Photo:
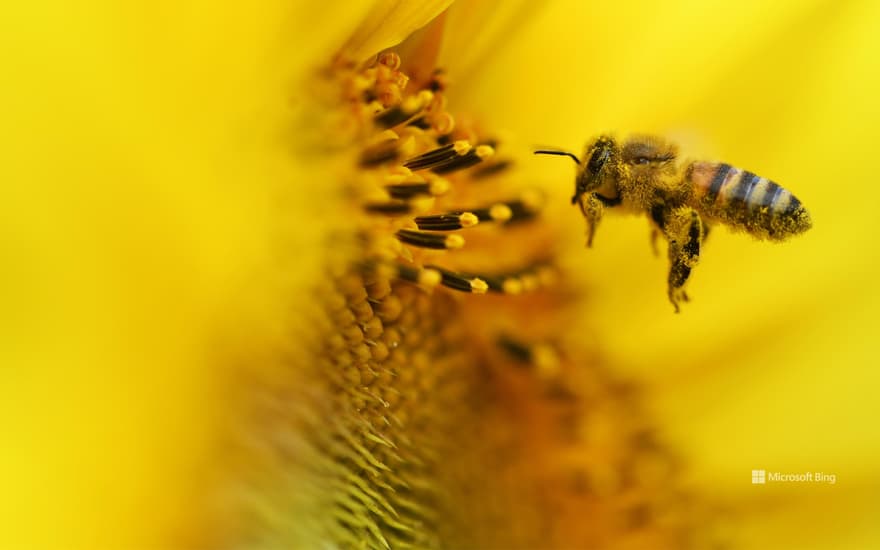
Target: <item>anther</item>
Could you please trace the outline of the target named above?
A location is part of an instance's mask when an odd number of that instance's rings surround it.
[[[428,120],[424,116],[420,116],[409,121],[407,125],[409,126],[418,128],[422,130],[426,130],[432,127]]]
[[[472,212],[464,212],[462,213],[454,213],[416,217],[414,221],[420,229],[425,230],[443,231],[456,230],[477,225],[480,219]]]
[[[433,96],[420,94],[414,96],[410,96],[405,99],[399,104],[383,110],[376,114],[374,118],[374,122],[381,127],[390,128],[405,122],[418,114],[431,100]],[[398,90],[402,87],[396,84],[396,86]]]
[[[407,160],[403,165],[412,170],[421,170],[446,161],[458,155],[454,148],[454,144],[447,144],[431,151],[422,154]]]
[[[407,214],[411,212],[411,204],[404,201],[391,201],[387,202],[380,202],[368,203],[364,205],[365,210],[370,213],[388,215],[394,216]]]
[[[556,350],[551,345],[544,343],[528,345],[505,335],[498,337],[497,343],[511,358],[520,363],[530,365],[534,370],[538,377],[545,380],[551,380],[558,375],[560,368],[560,358]]]
[[[507,353],[513,359],[521,363],[530,363],[532,359],[532,352],[531,348],[523,343],[512,338],[506,335],[501,335],[497,340],[497,345]]]
[[[447,193],[450,187],[448,181],[441,178],[436,178],[429,181],[405,181],[400,183],[388,185],[385,188],[393,199],[408,199],[417,196],[424,195],[438,196]]]
[[[494,205],[487,210],[487,216],[490,220],[498,222],[506,222],[512,218],[513,214],[511,207],[504,203],[500,203]]]
[[[363,167],[373,167],[396,160],[399,154],[399,140],[395,139],[390,139],[368,147],[362,151],[359,164]]]
[[[476,209],[472,211],[478,218],[482,222],[490,221],[500,223],[509,223],[527,220],[535,216],[536,210],[532,205],[520,200],[502,203],[497,203],[489,207],[485,208]]]
[[[481,274],[480,278],[485,281],[490,291],[500,293],[515,295],[522,293],[523,287],[522,283],[517,277],[501,276],[482,276]]]
[[[502,285],[502,290],[505,294],[516,295],[522,293],[523,289],[523,283],[519,279],[514,277],[510,277],[503,280]]]
[[[484,294],[489,288],[486,282],[477,277],[470,277],[449,271],[436,266],[430,266],[430,268],[440,273],[442,285],[455,290],[477,294]]]
[[[396,234],[397,238],[403,243],[423,248],[440,249],[456,249],[464,246],[464,238],[457,234],[449,235],[427,233],[411,230],[401,229]]]
[[[423,268],[421,269],[404,265],[397,265],[398,275],[401,279],[421,285],[430,288],[437,286],[441,281],[441,275],[436,269],[430,268]]]
[[[484,159],[489,157],[494,154],[494,149],[488,145],[481,145],[471,149],[466,152],[439,164],[431,169],[436,173],[441,174],[464,169],[480,163]]]
[[[505,170],[512,165],[512,161],[508,160],[500,160],[495,162],[482,164],[481,166],[474,169],[471,173],[471,178],[486,178],[497,174]]]

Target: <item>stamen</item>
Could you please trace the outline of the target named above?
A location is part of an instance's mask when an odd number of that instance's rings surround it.
[[[419,170],[427,168],[440,162],[443,162],[458,155],[454,148],[454,144],[448,144],[440,147],[407,160],[403,165],[412,170]]]
[[[533,190],[527,190],[521,193],[520,199],[524,206],[529,211],[534,212],[540,209],[544,203],[544,198],[543,194],[536,190],[532,189]]]
[[[479,167],[474,169],[470,174],[472,178],[478,179],[487,178],[503,171],[510,167],[514,163],[511,161],[506,159],[490,163],[486,163]]]
[[[511,211],[511,216],[507,221],[507,223],[513,223],[525,221],[533,218],[536,213],[536,209],[524,201],[514,201],[508,204]]]
[[[532,354],[530,347],[525,344],[506,335],[500,335],[497,340],[497,345],[506,352],[513,359],[520,363],[527,364],[531,362]]]
[[[433,95],[430,91],[424,90],[418,94],[405,98],[402,102],[381,111],[374,116],[374,121],[379,127],[389,128],[404,123],[420,113],[433,99]],[[399,87],[399,83],[394,85]]]
[[[364,168],[371,168],[397,160],[399,156],[399,140],[395,139],[390,139],[365,148],[362,152],[360,158],[360,165]]]
[[[401,229],[396,234],[397,238],[403,243],[418,247],[436,249],[457,249],[464,246],[464,238],[456,234],[450,235],[446,235],[431,233],[427,233],[411,230]]]
[[[364,207],[367,211],[371,213],[395,216],[407,214],[411,212],[411,204],[404,201],[390,201],[388,202],[382,202],[366,203]]]
[[[431,125],[425,117],[421,116],[413,119],[406,125],[415,127],[424,130],[431,128]]]
[[[520,294],[523,289],[523,284],[518,278],[510,276],[500,276],[496,277],[486,276],[479,277],[487,283],[489,290],[500,293],[515,295]]]
[[[555,282],[556,273],[551,265],[541,263],[533,265],[523,270],[508,273],[489,275],[483,273],[476,276],[485,281],[491,291],[511,295],[517,295],[522,293],[552,286]]]
[[[448,192],[450,187],[448,182],[441,178],[436,178],[429,181],[405,181],[400,183],[388,185],[385,188],[393,199],[408,199],[420,195],[427,195],[438,196]]]
[[[477,211],[477,215],[482,218],[489,220],[500,222],[507,222],[513,217],[513,211],[508,204],[500,203],[484,210]]]
[[[543,343],[528,345],[503,334],[497,340],[497,344],[512,358],[518,362],[532,367],[540,379],[549,380],[556,378],[561,367],[559,354],[553,346]]]
[[[493,221],[500,223],[510,223],[528,220],[534,217],[540,207],[540,202],[528,193],[524,193],[522,199],[501,203],[497,203],[489,207],[471,210],[481,222]]]
[[[464,212],[462,213],[453,213],[437,215],[416,217],[415,222],[420,229],[425,230],[443,231],[456,230],[476,225],[480,222],[478,216],[471,212]]]
[[[430,288],[434,287],[441,283],[441,275],[436,269],[430,268],[424,268],[420,269],[404,265],[397,265],[398,275],[401,279],[421,285]]]
[[[484,294],[488,289],[488,285],[482,279],[475,277],[469,277],[452,272],[436,266],[429,266],[429,268],[439,272],[441,276],[441,284],[452,289],[477,294]]]
[[[465,153],[441,163],[431,169],[436,173],[441,174],[464,169],[479,163],[484,159],[494,154],[494,149],[488,145],[481,145],[469,150]]]

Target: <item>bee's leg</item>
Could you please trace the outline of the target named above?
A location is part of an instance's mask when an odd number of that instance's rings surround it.
[[[690,207],[681,207],[670,212],[666,227],[666,233],[669,240],[669,249],[670,269],[668,281],[668,295],[677,312],[679,312],[679,302],[689,300],[684,287],[699,259],[701,243],[704,234],[702,221],[697,212]]]
[[[659,248],[657,242],[658,238],[662,232],[655,227],[651,228],[650,242],[653,253],[655,256],[659,256]]]
[[[586,246],[591,248],[595,231],[603,215],[605,206],[603,202],[599,200],[595,194],[590,193],[582,196],[579,202],[580,207],[587,224],[587,228],[586,233],[587,237]]]
[[[650,216],[653,223],[651,227],[651,235],[650,240],[652,249],[655,256],[659,256],[659,249],[657,243],[657,239],[661,232],[665,232],[666,216],[667,214],[666,209],[661,203],[652,207],[650,211]]]

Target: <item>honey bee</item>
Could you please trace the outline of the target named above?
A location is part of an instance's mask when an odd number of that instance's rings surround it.
[[[652,244],[660,234],[667,240],[670,265],[668,280],[668,297],[678,314],[680,302],[689,300],[684,287],[700,257],[702,245],[712,224],[720,223],[736,230],[742,230],[760,239],[780,241],[811,228],[810,214],[793,194],[774,182],[725,163],[698,161],[679,162],[677,146],[655,136],[635,135],[619,143],[611,136],[603,135],[588,143],[582,162],[573,152],[540,150],[534,153],[570,156],[578,165],[572,204],[578,205],[587,223],[587,247],[591,246],[597,226],[607,208],[648,215],[652,228]]]

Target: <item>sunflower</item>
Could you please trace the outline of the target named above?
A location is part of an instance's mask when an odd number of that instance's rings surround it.
[[[377,2],[375,6],[267,4],[258,11],[203,5],[22,4],[12,7],[3,32],[10,54],[3,222],[5,414],[3,545],[10,547],[542,547],[677,548],[723,542],[739,547],[871,547],[878,539],[872,513],[876,506],[875,370],[876,247],[871,236],[874,196],[869,167],[876,108],[877,8],[869,2],[712,6],[689,1],[654,5],[504,3]],[[722,159],[785,183],[811,208],[815,229],[781,247],[715,231],[691,287],[695,300],[677,317],[665,301],[663,263],[652,259],[643,220],[609,218],[590,251],[583,251],[582,222],[570,206],[571,166],[529,156],[536,143],[579,150],[587,137],[608,130],[664,133],[696,156]],[[752,470],[835,473],[836,484],[750,484]]]

